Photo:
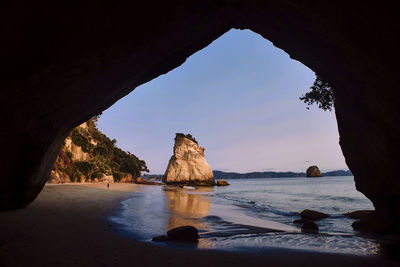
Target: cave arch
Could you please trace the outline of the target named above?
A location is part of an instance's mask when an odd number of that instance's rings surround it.
[[[400,146],[400,119],[398,108],[400,94],[396,87],[395,64],[398,56],[392,54],[398,46],[395,8],[387,5],[348,3],[305,3],[301,1],[211,1],[200,3],[196,1],[176,1],[165,3],[133,3],[129,1],[119,1],[112,4],[90,1],[81,5],[52,3],[39,4],[27,2],[23,7],[13,2],[4,8],[1,19],[4,26],[2,37],[2,68],[3,78],[1,96],[2,147],[3,177],[0,189],[0,209],[23,207],[35,199],[45,183],[62,142],[71,129],[107,108],[138,86],[182,64],[187,57],[206,46],[231,28],[250,29],[272,42],[291,56],[325,78],[333,86],[336,102],[336,114],[340,136],[340,144],[348,166],[354,174],[357,189],[371,199],[381,217],[388,223],[400,219],[400,186],[395,159]]]

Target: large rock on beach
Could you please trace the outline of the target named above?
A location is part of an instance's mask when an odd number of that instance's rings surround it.
[[[318,167],[315,165],[311,166],[306,170],[306,176],[309,177],[322,177],[322,174]]]
[[[193,242],[197,242],[199,237],[198,231],[195,227],[191,226],[181,226],[172,229],[168,231],[166,235],[157,236],[152,238],[152,241],[158,242],[167,241],[176,241]]]
[[[326,218],[330,217],[328,216],[330,215],[316,211],[305,209],[307,210],[303,210],[300,214],[301,218],[305,220],[318,220]]]
[[[163,177],[163,182],[170,184],[202,185],[215,185],[214,176],[210,166],[206,161],[204,154],[205,148],[199,146],[196,140],[189,135],[180,134],[176,134],[173,154],[169,161],[167,168]]]
[[[179,241],[197,241],[199,237],[198,231],[195,227],[191,226],[179,226],[181,227],[174,228],[172,229],[167,232],[168,240]]]

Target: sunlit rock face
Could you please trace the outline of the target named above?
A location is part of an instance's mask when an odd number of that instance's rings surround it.
[[[190,139],[178,134],[175,136],[174,153],[170,159],[165,173],[163,178],[163,182],[170,184],[204,185],[214,185],[215,183],[213,173],[210,165],[206,162],[204,154],[205,149]]]
[[[166,1],[155,4],[151,1],[122,1],[116,4],[105,1],[71,4],[67,7],[57,3],[39,4],[35,1],[11,2],[0,16],[3,27],[1,36],[3,40],[1,61],[2,79],[0,95],[1,148],[8,153],[2,153],[2,183],[0,187],[0,209],[24,207],[36,198],[48,178],[63,141],[72,129],[107,108],[138,86],[181,65],[190,56],[209,44],[231,28],[249,29],[259,34],[320,75],[333,87],[341,147],[348,166],[354,175],[357,189],[373,201],[379,215],[389,222],[400,221],[400,183],[397,159],[400,148],[400,129],[398,77],[399,48],[397,8],[391,4],[365,1],[361,8],[357,1],[336,2],[318,1],[266,0],[186,1]]]

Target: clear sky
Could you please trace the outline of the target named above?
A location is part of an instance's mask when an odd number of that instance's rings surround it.
[[[119,147],[132,153],[145,160],[152,174],[163,174],[173,151],[174,137],[176,132],[191,133],[205,149],[206,159],[214,170],[245,172],[252,171],[303,171],[312,164],[318,165],[323,171],[347,168],[338,143],[339,138],[334,112],[325,112],[312,105],[308,111],[306,105],[297,98],[308,91],[315,78],[314,73],[301,63],[292,59],[283,51],[273,46],[271,42],[248,30],[231,30],[202,50],[193,55],[181,66],[139,87],[104,112],[98,123],[99,128],[112,139],[115,138]]]

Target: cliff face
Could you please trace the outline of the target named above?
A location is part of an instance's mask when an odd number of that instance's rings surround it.
[[[64,141],[64,143],[52,168],[48,182],[53,183],[86,182],[111,182],[118,181],[127,182],[140,175],[142,171],[148,171],[145,162],[139,159],[134,155],[121,150],[115,146],[116,140],[111,140],[97,129],[96,124],[96,118],[93,118],[88,121],[80,125],[73,130]]]
[[[201,185],[215,185],[213,173],[210,166],[206,161],[204,155],[205,148],[198,145],[194,139],[194,141],[181,134],[177,134],[175,138],[174,153],[169,162],[162,181],[168,184],[178,184]]]

